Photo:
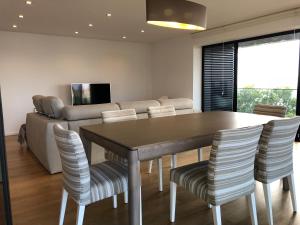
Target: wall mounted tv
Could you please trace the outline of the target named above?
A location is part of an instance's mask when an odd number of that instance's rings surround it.
[[[109,83],[73,83],[71,84],[72,104],[75,105],[85,105],[94,104],[111,103],[111,88]]]

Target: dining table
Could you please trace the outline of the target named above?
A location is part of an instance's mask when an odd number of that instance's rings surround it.
[[[140,209],[141,209],[140,194],[141,179],[140,168],[140,161],[149,160],[190,150],[212,145],[214,135],[217,131],[227,129],[232,129],[265,124],[271,120],[278,119],[278,117],[269,116],[238,112],[220,111],[215,111],[211,112],[206,112],[156,118],[143,119],[111,123],[106,123],[84,126],[80,127],[80,133],[89,163],[91,163],[92,142],[123,157],[128,159],[128,180],[129,204],[128,209],[130,225],[141,225],[142,221]]]

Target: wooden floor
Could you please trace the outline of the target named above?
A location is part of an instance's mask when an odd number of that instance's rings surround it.
[[[45,169],[37,161],[30,151],[20,147],[15,136],[11,136],[6,138],[9,177],[14,225],[54,225],[58,224],[59,209],[61,194],[61,174],[53,175],[49,175]],[[142,184],[144,225],[162,225],[171,224],[169,221],[169,166],[170,164],[169,157],[164,157],[164,192],[159,193],[156,169],[156,162],[154,165],[152,174],[146,174],[146,164],[142,163]],[[177,199],[176,225],[204,225],[213,224],[211,211],[204,202],[196,198],[192,195],[179,188]],[[118,209],[112,209],[112,200],[108,199],[87,207],[85,217],[85,225],[128,225],[127,206],[123,204],[123,196],[118,197],[119,203]],[[272,186],[273,207],[274,221],[274,225],[300,225],[300,214],[293,214],[289,192],[282,192],[282,183],[276,181]],[[251,225],[246,199],[244,198],[222,206],[222,219],[223,225]],[[257,189],[256,194],[259,224],[262,225],[267,225],[266,218],[264,198],[261,184],[257,183]],[[297,193],[300,199],[300,155],[300,143],[295,149],[295,176]],[[178,155],[178,165],[183,165],[197,161],[195,150]],[[69,200],[65,221],[65,225],[75,225],[75,204]],[[205,151],[206,158],[209,151]]]

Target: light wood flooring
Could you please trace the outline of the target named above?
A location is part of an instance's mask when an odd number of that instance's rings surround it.
[[[13,219],[15,225],[54,225],[58,224],[59,211],[62,185],[61,178],[61,174],[49,175],[46,170],[42,167],[32,153],[25,148],[20,148],[16,136],[10,136],[6,138],[7,152]],[[164,158],[164,192],[158,192],[158,180],[156,162],[154,165],[152,174],[147,174],[147,164],[143,162],[142,167],[143,222],[144,225],[165,225],[170,224],[169,219],[169,178],[170,160],[168,156]],[[177,198],[176,225],[206,225],[213,224],[212,213],[206,203],[196,198],[192,195],[179,188]],[[105,200],[87,207],[84,222],[85,225],[128,225],[127,206],[123,204],[123,197],[121,194],[118,198],[118,209],[112,209],[112,199]],[[289,192],[282,191],[282,182],[276,182],[272,184],[273,212],[275,225],[300,225],[300,211],[297,215],[293,213]],[[246,199],[242,198],[231,203],[222,206],[222,219],[223,225],[251,225]],[[259,225],[267,225],[262,185],[257,183],[256,194]],[[295,145],[294,155],[295,167],[295,177],[297,193],[300,200],[300,144]],[[198,161],[196,151],[189,151],[189,152],[178,154],[178,166]],[[65,225],[71,225],[75,224],[75,204],[69,199],[65,220]],[[205,157],[208,158],[208,150],[205,150]]]

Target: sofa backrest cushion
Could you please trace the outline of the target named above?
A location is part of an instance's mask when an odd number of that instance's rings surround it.
[[[58,119],[62,117],[62,110],[64,106],[64,104],[62,100],[60,98],[52,96],[50,96],[42,98],[42,106],[44,114],[52,118]]]
[[[175,99],[160,99],[158,100],[162,106],[174,105],[172,106],[174,106],[176,110],[193,109],[193,101],[192,99],[184,98],[179,98]]]
[[[138,114],[142,113],[146,113],[148,112],[148,108],[154,106],[160,106],[160,103],[158,101],[154,100],[146,100],[144,101],[132,101],[122,102],[116,103],[119,105],[121,110],[128,109],[135,109],[136,113]]]
[[[44,114],[44,112],[42,104],[42,99],[46,96],[40,95],[35,95],[32,97],[34,108],[35,106],[35,109],[38,113],[43,114]]]
[[[65,119],[69,121],[83,120],[88,119],[92,119],[99,118],[103,115],[102,114],[103,111],[107,111],[120,110],[119,106],[117,104],[113,103],[109,103],[105,104],[86,105],[74,106],[65,106],[62,111],[63,117]]]

